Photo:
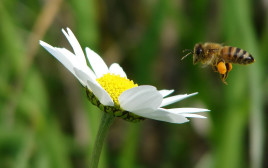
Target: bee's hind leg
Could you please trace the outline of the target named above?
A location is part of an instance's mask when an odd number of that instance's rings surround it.
[[[227,85],[226,79],[228,75],[228,72],[224,73],[226,74],[220,74],[220,77],[223,83]]]
[[[227,85],[227,82],[225,81],[228,76],[228,74],[232,69],[232,64],[230,63],[225,63],[226,70],[225,73],[221,74],[220,72],[220,76],[223,83]]]
[[[228,73],[229,72],[232,70],[232,64],[230,63],[225,63],[225,65]]]
[[[225,63],[221,61],[217,63],[217,71],[221,74],[225,74],[227,72],[227,68]]]
[[[227,82],[225,81],[228,75],[229,70],[230,68],[229,63],[224,63],[223,61],[219,61],[217,64],[217,68],[216,66],[218,73],[219,71],[220,77],[221,79],[224,84],[227,84]]]

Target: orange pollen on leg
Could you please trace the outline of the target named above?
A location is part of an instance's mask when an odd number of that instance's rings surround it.
[[[218,70],[220,74],[225,74],[227,70],[226,71],[226,67],[224,63],[223,62],[219,62],[217,66]]]

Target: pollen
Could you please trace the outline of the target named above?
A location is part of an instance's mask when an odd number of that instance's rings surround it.
[[[225,74],[227,70],[226,71],[226,67],[224,63],[223,62],[219,62],[217,66],[218,70],[220,74]]]
[[[139,86],[133,82],[133,81],[126,78],[127,77],[122,77],[119,75],[117,75],[108,73],[102,76],[102,77],[97,79],[97,81],[102,87],[109,94],[116,106],[119,106],[119,101],[118,99],[122,92],[123,92],[131,88]]]

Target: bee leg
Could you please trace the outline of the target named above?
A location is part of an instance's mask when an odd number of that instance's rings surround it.
[[[230,72],[232,69],[232,65],[233,64],[229,63],[224,64],[226,65],[227,72]]]
[[[217,66],[213,65],[212,68],[214,72],[218,72]]]
[[[218,61],[217,68],[218,72],[220,73],[220,77],[223,83],[226,84],[228,83],[225,81],[228,75],[229,65],[228,63],[223,63],[225,62],[221,61],[219,63]]]
[[[226,74],[220,74],[221,79],[223,83],[227,85],[227,82],[225,81],[228,75],[228,72],[224,73]]]
[[[228,74],[232,69],[232,64],[230,63],[225,63],[226,68],[226,72],[223,74],[221,74],[221,79],[223,82],[223,83],[227,84],[227,82],[225,81],[228,76]]]

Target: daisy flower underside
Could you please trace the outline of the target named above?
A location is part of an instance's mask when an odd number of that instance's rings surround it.
[[[49,52],[67,68],[78,80],[86,89],[87,96],[91,103],[95,105],[101,110],[114,116],[123,118],[125,120],[135,122],[143,120],[147,118],[173,123],[182,123],[187,122],[189,117],[196,118],[206,118],[194,113],[210,111],[206,109],[196,108],[177,108],[167,109],[163,107],[187,98],[196,95],[197,93],[178,95],[167,97],[175,90],[157,90],[154,86],[146,85],[136,85],[133,81],[128,79],[125,73],[118,63],[113,63],[109,68],[100,56],[92,50],[86,47],[86,57],[78,41],[70,29],[67,28],[66,32],[63,28],[62,30],[73,49],[74,53],[64,48],[60,48],[54,47],[40,40],[40,45],[44,47]],[[88,66],[87,61],[91,64]]]

